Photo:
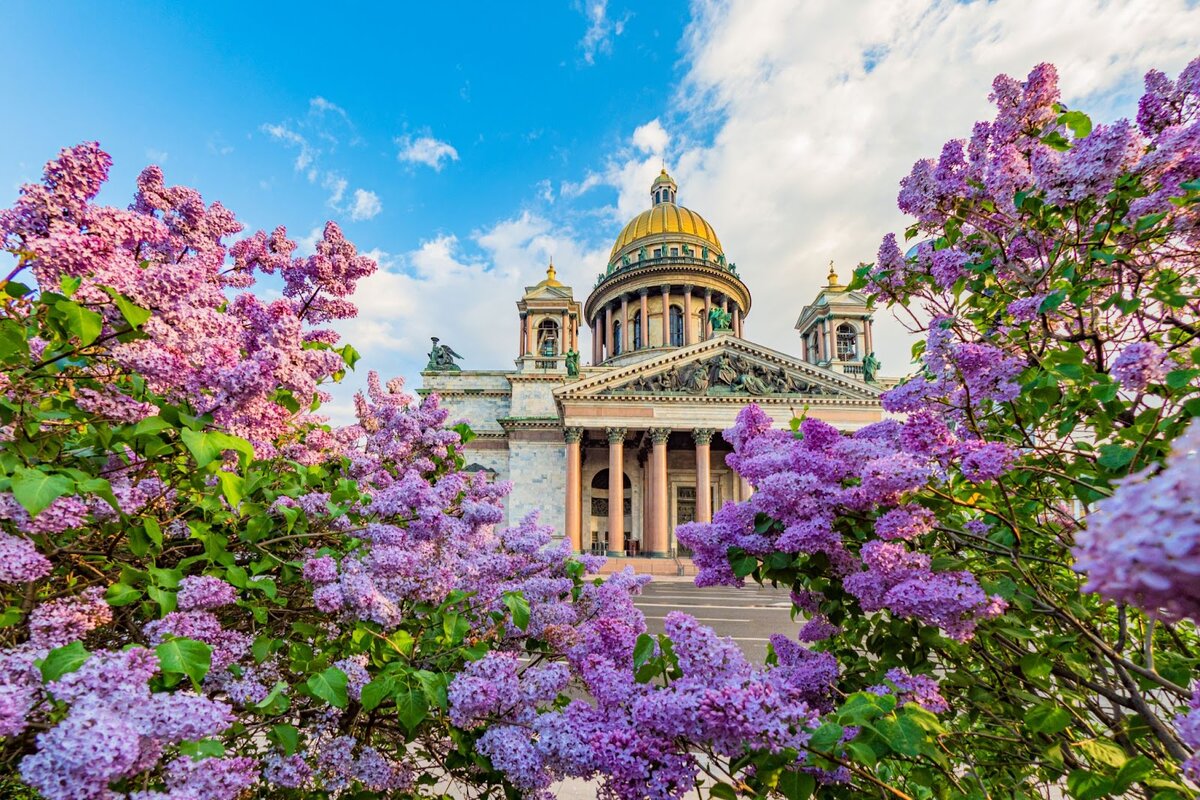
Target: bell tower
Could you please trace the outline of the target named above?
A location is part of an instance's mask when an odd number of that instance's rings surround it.
[[[864,363],[874,352],[872,324],[873,314],[866,297],[842,284],[831,260],[826,285],[821,288],[813,302],[803,307],[795,326],[800,337],[802,358],[808,362],[858,379],[873,378],[873,374],[864,376]]]
[[[519,317],[519,346],[517,363],[520,372],[557,372],[574,374],[578,367],[578,332],[582,306],[573,298],[573,290],[557,280],[555,268],[552,259],[546,271],[546,278],[534,286],[527,286],[524,296],[517,302]]]

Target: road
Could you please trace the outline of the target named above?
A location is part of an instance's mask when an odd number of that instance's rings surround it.
[[[636,606],[645,614],[649,632],[663,633],[663,618],[674,609],[693,615],[699,622],[714,629],[718,635],[730,637],[739,645],[752,664],[761,665],[766,654],[769,634],[781,633],[793,638],[797,635],[801,624],[790,620],[791,605],[788,590],[765,588],[750,584],[742,588],[724,587],[695,588],[691,578],[668,578],[656,577],[635,600]]]

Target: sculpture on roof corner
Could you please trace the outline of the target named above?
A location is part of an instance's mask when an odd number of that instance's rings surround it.
[[[721,333],[731,332],[732,314],[719,307],[713,306],[709,312],[709,320],[712,331],[714,335]]]
[[[872,383],[876,382],[881,363],[876,357],[873,350],[863,359],[863,378],[865,382]]]
[[[447,345],[440,345],[438,337],[431,337],[432,347],[425,371],[461,371],[460,366],[455,361],[463,358]]]
[[[566,368],[568,377],[577,377],[579,373],[579,367],[580,353],[573,349],[569,349],[566,354]]]

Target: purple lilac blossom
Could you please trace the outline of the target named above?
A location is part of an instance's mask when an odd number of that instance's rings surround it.
[[[1165,377],[1167,370],[1167,357],[1165,352],[1152,342],[1135,342],[1125,347],[1113,362],[1111,368],[1112,375],[1118,380],[1125,389],[1132,391],[1143,391],[1149,384],[1159,382]]]

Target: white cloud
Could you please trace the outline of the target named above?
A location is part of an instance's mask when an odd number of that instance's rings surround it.
[[[597,53],[611,54],[614,38],[622,34],[629,18],[628,14],[618,20],[611,19],[608,15],[607,0],[586,0],[577,6],[589,22],[588,28],[577,46],[583,53],[583,60],[589,65],[594,64]]]
[[[167,151],[149,148],[145,152],[145,157],[152,162],[160,165],[167,162],[169,155]]]
[[[296,148],[298,152],[294,164],[295,171],[304,171],[312,164],[315,156],[314,151],[305,137],[285,124],[263,124],[260,129],[275,140],[282,143],[286,146]]]
[[[347,113],[344,109],[321,96],[317,96],[310,99],[309,104],[311,113],[322,115],[326,113],[333,113],[349,123],[349,118]]]
[[[746,329],[750,338],[792,353],[800,349],[792,324],[823,282],[831,258],[845,280],[858,262],[873,260],[882,234],[902,230],[908,221],[895,207],[898,182],[918,159],[937,155],[945,140],[969,136],[973,122],[993,116],[987,97],[993,77],[1002,72],[1023,78],[1036,63],[1049,60],[1059,68],[1065,102],[1104,118],[1135,113],[1143,73],[1152,66],[1175,73],[1200,51],[1200,9],[1181,0],[1148,3],[1135,0],[1011,0],[989,3],[920,2],[909,0],[857,4],[795,3],[790,0],[748,0],[736,3],[699,0],[684,39],[685,82],[670,106],[697,112],[640,126],[599,171],[604,183],[618,190],[614,214],[623,222],[649,205],[648,189],[661,164],[654,147],[661,147],[679,187],[680,202],[702,213],[711,222],[755,297]],[[907,372],[911,340],[885,312],[879,315],[877,342],[887,375]]]
[[[439,172],[442,168],[444,160],[459,161],[458,151],[450,144],[427,135],[418,137],[405,136],[397,137],[395,142],[399,149],[397,155],[398,160],[402,162],[424,164]]]
[[[670,137],[658,118],[636,128],[632,138],[633,145],[640,151],[657,155],[664,154],[670,142]]]
[[[519,322],[516,306],[526,287],[541,281],[552,256],[560,279],[580,292],[593,284],[596,273],[604,268],[608,249],[589,249],[576,239],[572,232],[532,212],[524,212],[462,239],[447,233],[425,241],[415,249],[399,256],[378,251],[366,253],[379,261],[379,271],[360,282],[351,300],[359,307],[358,317],[338,323],[338,331],[363,354],[362,373],[354,376],[352,384],[336,392],[340,399],[365,378],[365,369],[375,369],[385,376],[406,375],[419,384],[418,372],[426,361],[431,336],[437,336],[464,356],[464,367],[479,369],[504,368],[515,360]],[[310,242],[302,238],[301,250],[312,250]],[[319,228],[311,233],[313,244],[321,235]]]
[[[361,189],[354,189],[354,201],[350,208],[350,218],[355,221],[360,221],[372,219],[382,211],[382,204],[377,194],[372,191]]]
[[[327,172],[324,177],[321,184],[322,188],[330,192],[327,202],[330,207],[338,208],[345,194],[348,185],[348,181],[340,175],[334,172]]]

